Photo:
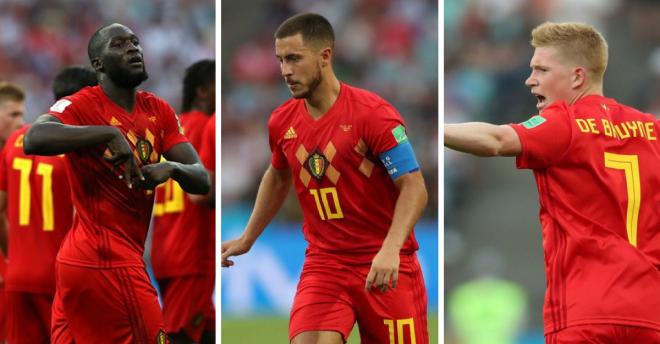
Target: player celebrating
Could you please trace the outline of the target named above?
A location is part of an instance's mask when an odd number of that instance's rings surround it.
[[[44,156],[26,155],[23,151],[23,136],[30,126],[25,126],[11,134],[2,152],[0,163],[0,211],[7,211],[9,223],[9,262],[6,277],[7,310],[8,320],[8,341],[13,344],[50,343],[51,307],[55,290],[54,265],[57,252],[61,243],[71,226],[74,211],[71,198],[67,174],[62,156]],[[53,92],[56,100],[73,93],[86,86],[93,86],[97,84],[96,75],[92,70],[81,67],[70,67],[65,69],[56,76],[53,86]]]
[[[538,115],[521,124],[499,126],[485,123],[445,124],[445,145],[450,148],[482,156],[516,156],[517,168],[533,169],[540,196],[540,214],[546,263],[547,286],[544,310],[546,343],[583,343],[587,337],[594,343],[660,343],[660,270],[660,237],[657,229],[660,224],[660,217],[655,207],[660,200],[660,171],[657,166],[660,154],[657,136],[659,128],[654,117],[603,96],[603,78],[608,58],[607,45],[602,35],[591,26],[575,23],[544,23],[533,30],[531,43],[536,48],[530,64],[532,71],[525,83],[537,99]]]
[[[61,99],[50,108],[49,114],[41,116],[27,133],[24,140],[24,149],[27,154],[55,155],[65,153],[76,211],[73,227],[62,244],[56,260],[56,293],[53,309],[52,343],[164,343],[167,339],[163,329],[162,316],[156,293],[147,276],[142,256],[153,204],[153,188],[172,177],[188,192],[206,194],[209,188],[208,177],[195,151],[182,134],[173,109],[166,103],[152,94],[135,90],[147,78],[141,46],[137,37],[130,29],[120,24],[110,24],[99,29],[90,39],[88,53],[92,65],[98,76],[99,86],[85,89],[72,96]],[[162,154],[167,162],[159,162]]]
[[[275,33],[275,48],[282,75],[293,97],[274,111],[269,121],[269,130],[272,161],[261,181],[254,209],[242,236],[222,244],[222,266],[234,265],[229,257],[246,253],[281,206],[293,180],[304,215],[303,231],[309,244],[290,317],[289,338],[292,343],[344,343],[357,320],[363,343],[394,343],[394,337],[401,342],[428,343],[426,311],[426,294],[422,275],[415,252],[418,248],[412,230],[427,201],[426,188],[401,116],[389,103],[373,93],[341,83],[335,76],[332,66],[334,51],[334,32],[329,22],[318,14],[302,14],[287,19]]]
[[[206,205],[199,205],[192,202],[174,180],[171,179],[157,188],[154,215],[151,259],[154,275],[158,281],[163,302],[163,312],[166,330],[172,343],[197,343],[203,338],[202,343],[214,343],[215,321],[215,312],[212,300],[215,276],[214,251],[214,209]],[[215,110],[215,62],[211,60],[201,60],[187,68],[183,82],[183,100],[181,123],[185,134],[191,144],[199,153],[203,140],[203,132],[211,116]]]

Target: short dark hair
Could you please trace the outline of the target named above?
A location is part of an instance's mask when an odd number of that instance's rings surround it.
[[[97,80],[96,73],[89,68],[81,66],[72,66],[64,69],[55,77],[52,88],[53,94],[56,101],[61,98],[75,93],[86,86],[94,86],[98,84]]]
[[[23,89],[19,86],[13,83],[4,81],[0,81],[0,101],[10,100],[18,102],[23,102],[25,99],[25,93]]]
[[[274,35],[276,39],[280,39],[298,34],[299,33],[302,35],[303,43],[307,44],[309,43],[318,47],[318,44],[326,44],[333,48],[335,39],[334,31],[329,21],[324,17],[318,14],[312,13],[302,13],[289,18],[282,23],[276,31]]]
[[[196,96],[197,88],[199,87],[215,81],[215,60],[205,59],[197,62],[188,67],[185,72],[183,82],[182,108],[182,112],[186,112],[190,111]]]
[[[100,56],[101,51],[105,38],[101,31],[110,25],[105,25],[100,28],[94,32],[90,39],[88,43],[88,56],[90,61]]]

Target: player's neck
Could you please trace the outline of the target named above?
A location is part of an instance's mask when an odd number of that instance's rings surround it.
[[[198,111],[208,115],[212,115],[215,111],[209,102],[205,100],[195,100],[190,108],[191,111]]]
[[[572,99],[571,98],[570,104],[573,104],[578,101],[578,100],[590,95],[596,95],[603,96],[603,89],[602,84],[594,84],[576,93]]]
[[[322,81],[310,97],[305,99],[306,106],[311,118],[318,119],[328,112],[337,99],[340,91],[340,83],[334,74],[332,74]]]
[[[108,78],[105,78],[101,80],[100,84],[106,96],[113,102],[122,108],[128,113],[132,113],[135,104],[136,88],[123,88],[116,85]]]

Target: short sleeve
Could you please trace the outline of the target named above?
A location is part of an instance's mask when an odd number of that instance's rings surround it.
[[[205,167],[208,170],[215,172],[215,134],[216,130],[215,115],[213,115],[206,123],[202,137],[200,149],[199,153],[201,162]]]
[[[384,152],[389,150],[403,141],[407,140],[407,136],[405,124],[400,114],[389,104],[382,104],[375,109],[372,113],[365,116],[362,131],[363,139],[373,154],[377,156]]]
[[[178,118],[173,108],[168,104],[161,100],[160,103],[160,112],[162,120],[163,140],[163,144],[162,146],[163,152],[167,152],[176,144],[188,141],[184,134]]]
[[[271,116],[268,122],[269,138],[269,143],[272,155],[271,159],[271,163],[274,168],[278,169],[282,169],[288,167],[288,162],[284,153],[282,149],[281,143],[281,139],[283,135],[278,129],[279,126],[276,125],[274,116]]]
[[[49,114],[57,118],[61,122],[68,125],[82,125],[81,116],[82,110],[80,109],[84,107],[84,98],[77,96],[71,96],[60,99],[53,104],[49,109]]]
[[[522,169],[540,169],[547,168],[559,162],[569,148],[572,135],[572,129],[569,112],[564,103],[556,106],[551,106],[540,114],[532,117],[523,123],[510,125],[517,133],[521,143],[522,149],[521,154],[516,157],[517,168]]]

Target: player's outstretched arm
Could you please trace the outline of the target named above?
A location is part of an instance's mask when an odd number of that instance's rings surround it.
[[[144,188],[152,189],[171,178],[177,181],[183,190],[191,194],[207,194],[210,189],[210,182],[208,174],[206,170],[200,161],[196,151],[189,142],[184,142],[175,145],[163,154],[167,161],[143,166],[140,170],[145,177]]]
[[[123,166],[124,173],[119,177],[124,179],[128,186],[132,187],[134,176],[141,180],[143,178],[133,156],[130,146],[119,129],[111,126],[84,126],[68,125],[61,123],[57,117],[45,114],[38,118],[24,136],[23,149],[26,154],[43,155],[52,156],[71,152],[101,144],[106,144],[112,155],[104,158],[116,167]]]
[[[372,262],[371,268],[366,280],[365,289],[370,290],[372,286],[379,288],[382,292],[386,291],[391,283],[393,288],[395,288],[398,280],[399,265],[400,261],[399,256],[401,248],[410,234],[415,224],[419,218],[428,201],[428,196],[423,177],[420,171],[416,171],[399,176],[394,182],[399,189],[399,195],[396,202],[392,221],[390,228],[381,248],[374,258]]]
[[[289,168],[277,169],[271,165],[266,171],[261,181],[257,195],[254,208],[247,225],[243,233],[239,238],[223,242],[221,246],[221,265],[226,268],[235,264],[229,257],[243,254],[249,251],[253,244],[276,214],[280,208],[284,201],[292,183],[291,172]]]
[[[513,128],[508,125],[497,125],[479,122],[469,122],[471,123],[449,124],[445,124],[444,129],[444,143],[446,147],[463,152],[469,153],[480,156],[514,156],[518,155],[522,152],[522,148],[519,137]]]

